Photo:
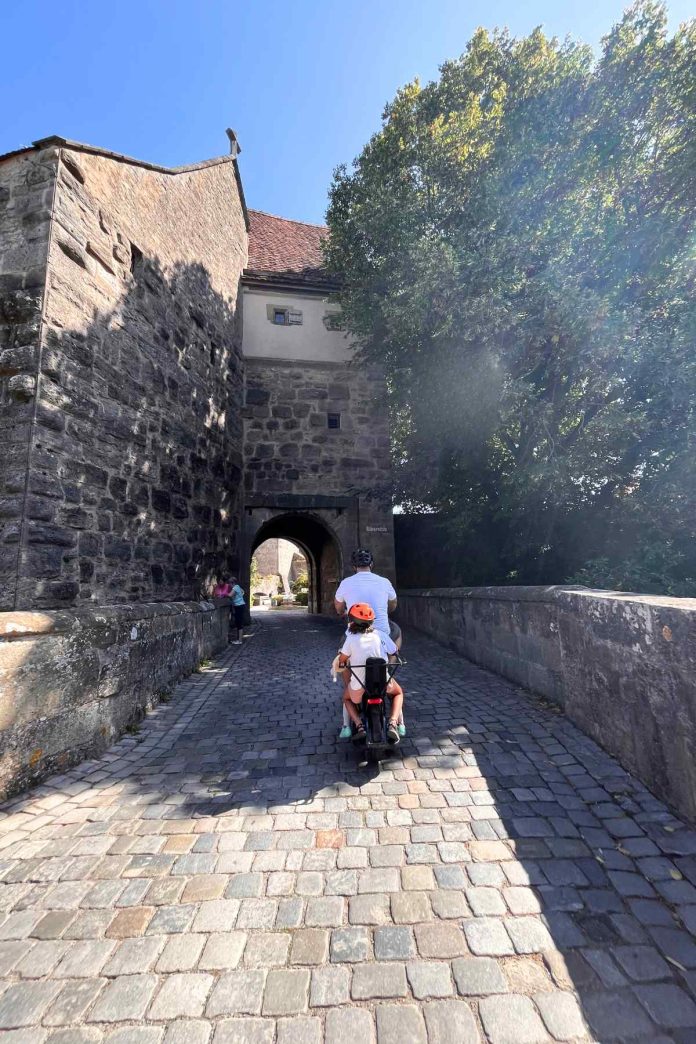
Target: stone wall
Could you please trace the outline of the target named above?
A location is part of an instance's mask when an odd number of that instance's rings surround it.
[[[2,448],[0,455],[0,610],[15,606],[18,566],[27,477],[28,456],[35,406],[35,391],[39,366],[41,321],[48,252],[50,222],[58,150],[49,148],[8,157],[0,162],[0,441]]]
[[[31,438],[26,519],[22,535],[15,606],[25,608],[192,598],[209,588],[218,568],[238,568],[242,454],[241,411],[243,382],[238,287],[246,256],[245,218],[232,157],[173,172],[63,145],[58,148],[58,167],[50,245],[42,341],[42,358]]]
[[[274,497],[284,497],[288,504],[293,497],[314,496],[328,504],[333,496],[342,501],[349,497],[354,502],[354,515],[341,554],[344,572],[350,572],[349,554],[359,542],[373,548],[379,571],[393,576],[393,533],[391,501],[391,465],[385,381],[380,372],[361,365],[249,358],[246,362],[245,453],[245,502],[273,505]],[[327,414],[340,414],[340,428],[330,429]],[[341,519],[334,518],[332,528],[335,533],[345,528]]]
[[[399,619],[406,629],[411,625],[430,634],[470,659],[561,705],[566,714],[656,793],[690,819],[696,819],[696,600],[662,598],[574,588],[457,588],[399,592]]]
[[[0,799],[109,746],[128,724],[139,719],[150,704],[227,643],[229,612],[228,603],[184,603],[179,602],[44,612],[0,612]]]
[[[286,540],[274,538],[265,541],[254,551],[254,557],[260,578],[270,581],[263,585],[265,592],[270,593],[269,587],[275,588],[272,593],[276,593],[278,589],[278,582],[276,578],[280,577],[280,590],[287,595],[291,594],[289,585],[301,575],[307,571],[308,566],[305,558],[295,545]],[[270,582],[272,578],[276,579],[275,585]]]
[[[250,358],[246,360],[245,461],[247,495],[280,491],[287,493],[345,492],[349,490],[366,494],[388,489],[390,474],[390,447],[384,381],[378,373],[362,367],[330,363]],[[328,413],[340,414],[340,429],[328,429]]]

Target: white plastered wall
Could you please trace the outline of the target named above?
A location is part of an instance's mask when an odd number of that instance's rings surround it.
[[[290,360],[348,362],[352,357],[347,336],[341,331],[327,330],[323,319],[329,313],[338,314],[339,308],[323,297],[252,289],[245,289],[243,305],[243,354],[248,357],[266,357]],[[302,323],[295,325],[275,325],[268,316],[268,306],[302,312]]]

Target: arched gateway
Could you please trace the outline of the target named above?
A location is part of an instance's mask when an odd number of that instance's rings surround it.
[[[251,538],[250,557],[265,540],[276,538],[292,541],[304,554],[307,562],[309,579],[309,591],[308,608],[310,612],[326,612],[332,609],[334,591],[342,574],[342,562],[344,558],[342,544],[328,517],[336,513],[327,510],[272,513],[272,509],[248,509],[245,540]]]

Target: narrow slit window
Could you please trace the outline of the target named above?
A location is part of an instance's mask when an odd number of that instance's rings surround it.
[[[137,276],[142,269],[144,261],[143,252],[133,243],[131,243],[131,254],[130,271],[133,276]]]
[[[329,429],[340,429],[341,425],[341,417],[340,413],[333,413],[329,412],[327,415],[327,425]]]

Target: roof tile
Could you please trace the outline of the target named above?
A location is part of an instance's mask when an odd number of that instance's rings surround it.
[[[248,271],[265,275],[272,281],[288,280],[324,284],[331,281],[323,263],[322,244],[329,230],[324,226],[314,225],[282,218],[253,209],[248,211],[250,222]]]

